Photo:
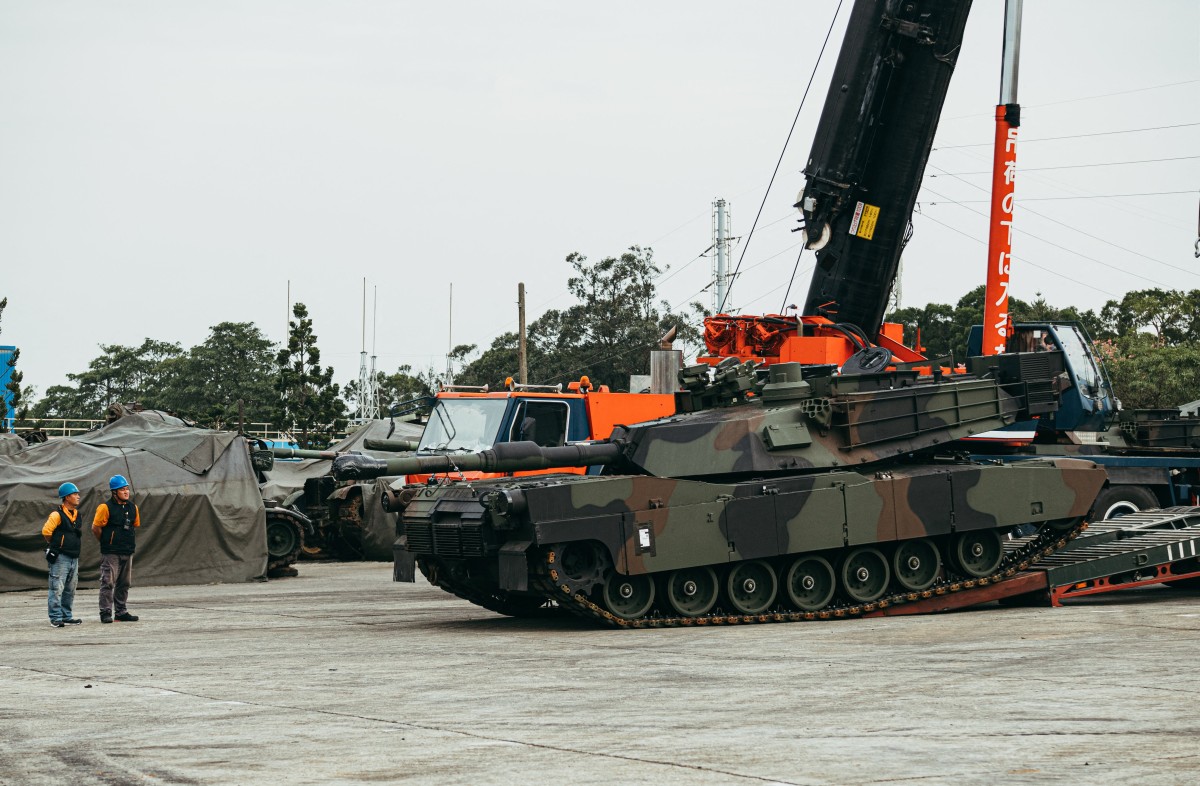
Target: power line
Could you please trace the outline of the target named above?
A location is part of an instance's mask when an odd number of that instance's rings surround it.
[[[775,179],[798,121],[801,112],[805,103],[842,6],[842,0],[839,1],[805,89],[799,106],[772,174],[748,236],[732,276],[737,276],[752,237],[768,198]],[[725,304],[723,300],[718,307],[718,311],[723,311]],[[726,289],[726,299],[730,290]]]
[[[1054,137],[1019,140],[1021,145],[1047,141],[1054,141],[1123,134],[1191,127],[1200,125],[1200,123],[1184,123],[1186,124],[1168,125],[1144,128],[1120,130]],[[935,147],[932,150],[945,150],[965,148],[993,146],[994,142],[985,142],[983,143],[956,145],[946,145]]]
[[[1161,288],[1173,288],[1155,280],[1110,264],[1039,236],[1022,229],[1022,235],[1031,238],[1099,265],[1149,282]],[[1099,288],[1057,272],[1037,265],[1022,257],[1021,259],[1031,265],[1091,289],[1117,297],[1115,294]],[[985,214],[979,211],[952,200],[946,201],[960,205],[971,212],[986,218]],[[966,235],[981,244],[986,245],[985,241],[971,235]],[[948,226],[942,222],[936,220],[926,214],[922,213],[923,216],[928,217],[938,223]]]
[[[1200,159],[1200,156],[1180,156],[1176,157],[1110,162],[1100,162],[1084,164],[1026,168],[1022,167],[1019,171],[1024,172],[1072,169],[1140,164]],[[969,172],[948,172],[942,171],[941,174],[948,176],[973,175],[992,175],[992,170],[982,170]],[[935,174],[930,177],[940,176]]]
[[[1192,194],[1200,193],[1195,189],[1174,191],[1110,194],[1081,195],[1071,196],[1049,197],[1022,197],[1017,200],[1021,203],[1035,201],[1059,201],[1083,199],[1121,198],[1132,197],[1156,196],[1167,195]],[[964,204],[990,202],[989,198],[979,200],[948,200],[956,204]],[[926,202],[931,205],[939,203],[936,202]]]
[[[1045,267],[1034,262],[1023,256],[1019,257],[1014,256],[1013,259],[1065,279],[1073,283],[1117,299],[1120,295],[1094,286],[1086,282],[1074,279],[1050,268]],[[977,243],[986,246],[986,242],[975,236],[937,219],[926,213],[916,213],[923,219],[929,220],[968,238]]]
[[[1142,220],[1177,229],[1189,228],[1189,226],[1177,221],[1172,221],[1164,218],[1160,212],[1146,210],[1134,202],[1115,200],[1108,201],[1122,212],[1121,221],[1128,220],[1130,215],[1134,215]],[[1041,182],[1068,193],[1083,194],[1086,193],[1073,185],[1065,183],[1043,174],[1031,173],[1027,177],[1036,182]],[[991,151],[985,154],[975,150],[964,150],[955,150],[955,154],[967,157],[979,162],[990,164],[992,160]],[[962,182],[986,193],[987,189],[963,179]]]
[[[802,248],[798,254],[796,260],[792,274],[789,280],[787,292],[786,291],[778,313],[784,313],[787,306],[787,301],[790,295],[791,286],[793,285],[795,280],[804,249]]]
[[[1188,80],[1109,93],[1048,102],[1040,104],[1023,105],[1021,109],[1039,108],[1073,103],[1155,90],[1192,84],[1200,81],[1196,79]],[[945,119],[954,120],[971,118],[992,117],[983,113],[973,113]]]
[[[1200,82],[1200,78],[1127,90],[1063,100],[1025,106],[1022,109],[1047,107],[1105,98],[1179,86]]]
[[[1190,270],[1170,264],[1133,250],[1122,247],[1104,238],[1097,236],[1053,218],[1031,208],[1023,207],[1023,211],[1034,215],[1092,239],[1110,246],[1123,252],[1136,255],[1148,260],[1187,274],[1197,275],[1196,271]],[[984,187],[964,180],[956,174],[946,172],[935,165],[930,166],[941,171],[945,175],[954,177],[969,186],[981,191],[988,191]]]
[[[714,246],[710,246],[695,257],[677,268],[668,275],[654,282],[659,285],[669,280],[678,273],[692,264],[699,259],[704,258],[713,247]]]

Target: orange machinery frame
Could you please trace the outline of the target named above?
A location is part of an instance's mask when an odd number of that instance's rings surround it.
[[[823,316],[800,316],[773,314],[761,316],[742,316],[719,314],[705,319],[704,338],[709,355],[697,357],[698,362],[714,365],[729,357],[766,364],[796,362],[808,365],[842,364],[859,349],[831,320]],[[884,323],[873,340],[875,344],[891,351],[895,362],[906,363],[919,363],[928,359],[918,351],[903,344],[903,325],[896,323]]]

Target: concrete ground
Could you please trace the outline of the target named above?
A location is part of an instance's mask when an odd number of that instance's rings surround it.
[[[314,784],[318,783],[803,784],[1194,783],[1200,759],[1195,668],[1200,637],[1200,593],[1154,588],[1060,608],[990,608],[937,616],[659,631],[598,631],[569,618],[533,621],[505,619],[425,585],[393,584],[388,564],[302,564],[300,577],[259,584],[133,588],[130,605],[143,621],[100,625],[95,591],[82,591],[75,605],[84,625],[54,630],[46,619],[44,593],[0,593],[0,784]]]

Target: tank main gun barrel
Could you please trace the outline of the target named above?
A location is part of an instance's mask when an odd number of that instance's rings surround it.
[[[419,440],[387,439],[368,439],[364,440],[363,446],[367,450],[386,452],[406,452],[417,451],[419,444]]]
[[[332,460],[341,454],[331,451],[322,451],[303,449],[280,447],[271,447],[270,451],[274,458],[281,459],[315,459]]]
[[[358,455],[346,454],[335,459],[333,467],[334,477],[339,480],[361,480],[393,475],[426,474],[466,471],[509,472],[602,465],[615,462],[622,453],[622,445],[611,442],[544,448],[533,442],[498,443],[493,448],[472,454],[442,454],[402,457],[384,460]]]

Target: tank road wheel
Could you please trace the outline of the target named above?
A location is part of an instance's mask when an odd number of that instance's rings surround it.
[[[774,571],[768,563],[758,560],[737,563],[730,570],[725,583],[726,594],[731,605],[737,612],[748,615],[761,614],[771,607],[776,597],[777,581]]]
[[[1003,547],[998,533],[994,530],[983,529],[960,533],[954,536],[952,543],[953,564],[968,576],[977,578],[989,575],[997,569],[1003,559]]]
[[[827,560],[822,557],[814,555],[805,555],[795,560],[788,570],[784,579],[784,586],[790,603],[800,611],[809,612],[816,611],[828,605],[834,594],[836,581],[833,568]]]
[[[704,615],[711,610],[717,601],[719,584],[715,571],[710,567],[693,567],[673,571],[666,579],[665,589],[668,603],[671,609],[682,616],[693,617]]]
[[[267,542],[268,554],[271,560],[276,560],[286,558],[294,552],[299,550],[301,543],[301,536],[295,525],[289,519],[272,517],[267,520]]]
[[[905,589],[914,592],[924,591],[934,584],[941,566],[940,556],[935,545],[927,539],[916,539],[899,543],[893,553],[892,566],[897,583]]]
[[[274,578],[298,575],[294,565],[304,544],[303,532],[299,523],[288,516],[267,511],[265,533],[268,553],[267,566],[267,577]]]
[[[647,575],[624,576],[612,572],[603,588],[603,599],[606,607],[613,615],[622,619],[631,620],[637,619],[645,615],[653,605],[655,597],[654,579]]]
[[[602,579],[610,560],[600,545],[594,541],[580,541],[554,545],[552,550],[556,556],[558,567],[562,574],[572,585],[573,591],[587,593]]]
[[[876,600],[884,594],[890,580],[889,562],[878,549],[862,547],[851,550],[843,560],[839,574],[841,587],[848,599],[860,603],[866,603]]]

